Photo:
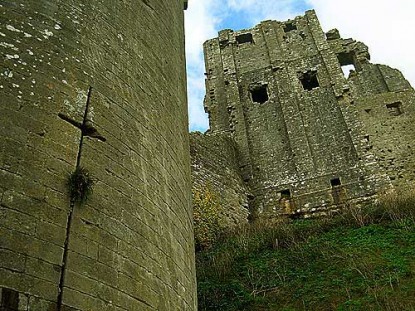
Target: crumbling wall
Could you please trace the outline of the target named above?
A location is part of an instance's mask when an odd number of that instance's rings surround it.
[[[376,155],[379,165],[385,170],[391,181],[397,188],[406,187],[413,187],[415,183],[414,135],[415,131],[415,95],[413,91],[408,91],[398,93],[390,92],[357,99],[356,102],[359,108],[359,117],[362,121],[364,125],[369,146]]]
[[[413,156],[415,124],[415,91],[403,76],[401,72],[388,66],[370,63],[368,49],[364,44],[351,39],[342,39],[337,30],[332,30],[326,34],[331,48],[338,57],[340,65],[353,65],[354,69],[350,74],[347,80],[353,102],[358,112],[356,116],[360,123],[368,149],[374,154],[381,169],[397,188],[413,187],[415,180],[415,160]]]
[[[135,1],[100,1],[4,0],[0,6],[0,208],[0,281],[3,309],[22,310],[75,310],[196,310],[196,295],[192,217],[190,198],[190,167],[187,118],[183,18],[183,0]],[[68,196],[67,177],[79,165],[88,169],[95,182],[93,194],[84,206],[72,205]]]
[[[236,146],[233,140],[225,134],[202,134],[194,131],[190,136],[191,163],[192,173],[192,186],[195,191],[201,190],[209,188],[216,194],[223,213],[221,218],[225,221],[227,226],[231,227],[247,223],[248,219],[249,209],[248,203],[249,197],[249,192],[241,177],[239,172],[238,157]]]
[[[220,32],[218,38],[207,41],[204,46],[207,73],[205,108],[209,115],[211,131],[229,133],[234,139],[240,154],[239,162],[242,178],[251,190],[254,197],[251,204],[259,214],[265,215],[322,213],[329,208],[337,208],[345,204],[373,198],[378,191],[389,188],[389,183],[368,145],[352,92],[342,72],[338,55],[322,30],[314,11],[309,11],[304,15],[285,22],[265,21],[251,29],[236,31],[226,29]],[[367,46],[354,42],[348,42],[339,46],[344,53],[342,62],[347,62],[353,48],[353,57],[362,65],[369,62]],[[333,32],[328,35],[333,42],[339,38],[338,33]]]

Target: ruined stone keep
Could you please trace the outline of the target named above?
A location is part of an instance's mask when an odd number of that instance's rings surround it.
[[[252,215],[275,215],[306,216],[320,214],[348,203],[361,203],[375,198],[379,193],[414,184],[415,173],[414,144],[415,122],[415,97],[414,90],[399,71],[384,65],[371,64],[367,46],[352,39],[342,39],[337,29],[324,33],[314,11],[307,11],[304,15],[285,22],[265,21],[251,29],[238,31],[226,29],[219,32],[219,36],[205,42],[206,84],[205,109],[209,115],[210,128],[203,143],[197,142],[201,138],[196,138],[192,148],[196,150],[207,144],[220,144],[223,138],[211,138],[225,135],[234,141],[236,150],[234,159],[227,161],[238,164],[238,173],[245,187],[231,194],[239,196],[241,202],[247,201]],[[205,146],[204,150],[211,148],[213,153],[192,153],[194,183],[199,183],[203,176],[212,180],[225,202],[231,193],[224,185],[232,181],[224,168],[218,169],[211,163],[216,161],[218,146]],[[347,78],[342,71],[342,66],[351,65],[355,68]],[[241,218],[245,213],[240,204],[238,214]],[[240,181],[235,181],[232,185],[240,185]]]
[[[190,171],[184,47],[183,10],[187,1],[179,0],[136,1],[28,0],[2,0],[0,7],[0,310],[52,310],[196,310],[196,300],[192,215],[190,201]],[[77,167],[87,169],[94,182],[92,193],[84,205],[74,204],[68,194],[68,177]]]

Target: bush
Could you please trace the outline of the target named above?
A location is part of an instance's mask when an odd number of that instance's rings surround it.
[[[224,228],[223,220],[221,216],[222,212],[222,208],[219,202],[218,196],[214,193],[209,185],[205,186],[205,187],[192,190],[193,200],[193,206],[194,228],[196,250],[200,250],[210,248],[217,239],[218,239]]]

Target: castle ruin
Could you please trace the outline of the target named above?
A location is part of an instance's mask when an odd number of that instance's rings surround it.
[[[193,181],[198,187],[207,179],[211,180],[226,206],[232,206],[232,215],[226,215],[232,224],[246,219],[247,211],[245,207],[249,206],[251,216],[280,216],[305,217],[324,214],[329,210],[373,200],[378,194],[415,184],[414,134],[415,130],[415,92],[398,70],[386,66],[371,63],[367,45],[352,39],[342,39],[337,29],[324,33],[314,11],[307,11],[304,15],[285,22],[265,21],[251,29],[238,31],[221,30],[218,37],[205,42],[206,87],[205,110],[209,115],[210,129],[204,137],[199,134],[192,134]],[[217,168],[221,155],[217,152],[224,136],[235,143],[234,158],[226,160],[233,166]],[[352,65],[354,69],[347,78],[342,70],[345,65]],[[236,201],[245,202],[237,206]]]
[[[191,183],[186,98],[183,15],[187,0],[160,0],[156,1],[4,0],[0,6],[0,111],[0,309],[9,311],[164,310],[196,310],[196,291],[190,187]],[[413,135],[414,125],[414,90],[398,71],[382,65],[370,64],[367,46],[349,39],[342,39],[337,31],[323,33],[313,10],[289,22],[266,21],[250,30],[220,32],[219,37],[205,43],[207,78],[206,108],[210,118],[210,134],[191,134],[194,185],[210,182],[220,193],[233,223],[246,221],[249,209],[251,215],[307,215],[322,212],[352,202],[358,203],[373,199],[380,192],[414,183]],[[93,193],[82,206],[69,196],[68,176],[79,169],[87,169],[94,180]],[[340,69],[345,64],[353,64],[356,70],[346,79]]]

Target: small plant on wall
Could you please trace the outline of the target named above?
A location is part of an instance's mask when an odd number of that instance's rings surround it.
[[[82,167],[77,167],[74,172],[70,174],[67,182],[70,198],[73,203],[81,205],[85,204],[88,199],[92,193],[93,189],[94,181],[90,174],[88,170]]]

